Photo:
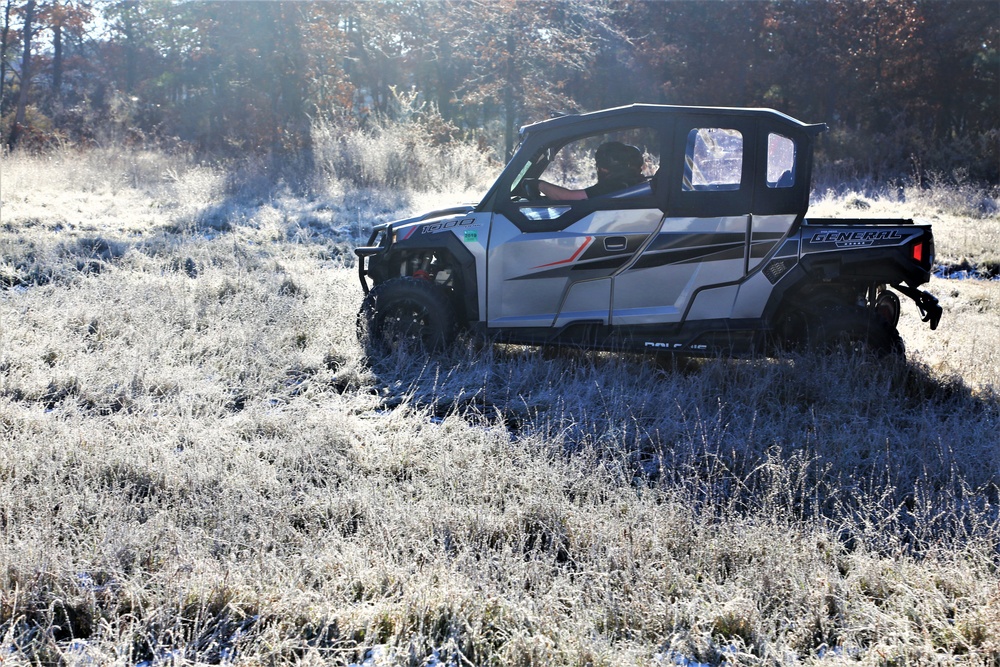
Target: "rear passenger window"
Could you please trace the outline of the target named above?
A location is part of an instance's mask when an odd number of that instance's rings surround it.
[[[717,128],[695,128],[688,133],[682,191],[717,191],[736,190],[740,189],[743,161],[743,136],[738,130]]]
[[[783,188],[792,187],[795,183],[794,167],[795,163],[795,142],[781,135],[772,133],[768,137],[767,170],[766,180],[768,188]]]

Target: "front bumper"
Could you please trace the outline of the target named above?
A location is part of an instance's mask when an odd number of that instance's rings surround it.
[[[373,263],[372,258],[383,254],[387,251],[391,241],[392,223],[385,223],[374,227],[366,246],[357,247],[354,251],[358,258],[358,272],[363,292],[367,295],[370,290],[369,277],[373,283],[378,282],[378,276],[373,275]]]

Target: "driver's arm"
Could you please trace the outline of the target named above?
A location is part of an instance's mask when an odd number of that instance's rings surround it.
[[[580,200],[587,199],[587,194],[585,190],[581,189],[570,189],[547,182],[543,180],[538,180],[537,185],[541,194],[550,199],[561,201]]]

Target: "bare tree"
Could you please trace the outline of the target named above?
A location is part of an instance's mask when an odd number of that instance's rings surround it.
[[[24,23],[22,39],[23,43],[23,51],[20,78],[20,87],[15,116],[7,141],[8,150],[13,150],[19,141],[25,117],[31,76],[31,51],[35,10],[35,0],[28,0],[24,12]]]
[[[451,3],[452,11],[459,15],[467,13],[464,20],[465,31],[456,35],[454,43],[463,58],[471,64],[471,71],[460,91],[466,102],[495,106],[502,116],[505,155],[513,151],[516,126],[528,120],[539,120],[554,112],[572,110],[576,105],[566,85],[572,75],[590,68],[597,53],[597,35],[601,34],[606,13],[603,4],[550,2],[527,2],[507,0],[503,2],[481,4]]]
[[[9,41],[12,8],[13,4],[13,0],[6,0],[4,4],[4,20],[2,28],[0,28],[0,115],[3,112],[5,99],[7,72],[7,54]]]

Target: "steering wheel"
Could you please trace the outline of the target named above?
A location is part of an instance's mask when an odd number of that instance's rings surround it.
[[[538,179],[534,178],[524,178],[519,185],[518,190],[518,194],[530,200],[540,199],[542,196],[538,186]]]

